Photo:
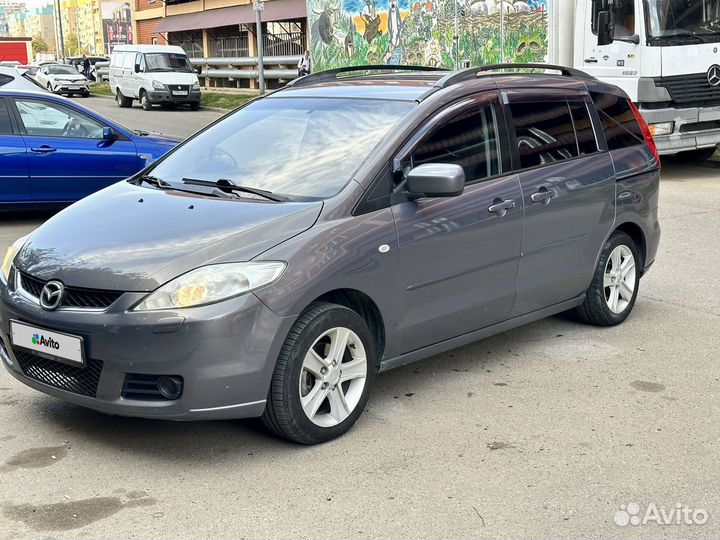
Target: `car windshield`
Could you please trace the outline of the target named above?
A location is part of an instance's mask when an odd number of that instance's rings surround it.
[[[149,53],[145,55],[146,71],[151,72],[166,72],[170,71],[181,72],[192,72],[193,70],[189,60],[186,55],[171,53]]]
[[[181,184],[184,177],[215,182],[220,179],[230,180],[235,184],[285,195],[295,199],[327,198],[336,194],[348,183],[357,169],[391,128],[415,106],[415,102],[327,98],[288,98],[274,97],[253,102],[235,112],[189,141],[155,166],[151,175],[174,184]]]
[[[48,66],[48,72],[53,75],[62,74],[69,74],[78,75],[79,73],[75,67],[67,65],[58,65],[54,66]]]
[[[646,4],[648,35],[652,38],[665,38],[687,36],[709,37],[716,36],[720,39],[720,0],[645,0]]]

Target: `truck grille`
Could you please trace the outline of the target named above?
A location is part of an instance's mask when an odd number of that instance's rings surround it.
[[[720,105],[720,86],[711,86],[708,81],[706,73],[657,78],[655,79],[656,85],[666,87],[671,97],[676,108],[700,106],[709,106]]]
[[[64,297],[60,307],[87,309],[106,309],[120,297],[124,293],[116,291],[108,291],[70,287],[66,287]],[[33,277],[23,272],[20,272],[20,284],[22,289],[37,300],[46,282]]]
[[[103,367],[103,361],[91,359],[86,359],[86,367],[73,366],[43,358],[14,346],[13,351],[21,370],[27,377],[50,386],[85,396],[96,397],[98,384]]]

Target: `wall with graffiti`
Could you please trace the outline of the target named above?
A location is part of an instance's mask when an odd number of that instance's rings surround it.
[[[541,61],[547,56],[547,0],[308,0],[308,14],[311,31],[311,52],[315,71],[343,66],[367,64],[419,64],[431,66],[460,67],[467,61],[471,66],[500,62],[502,57],[508,62],[526,62]],[[501,22],[504,28],[504,56],[501,50]]]

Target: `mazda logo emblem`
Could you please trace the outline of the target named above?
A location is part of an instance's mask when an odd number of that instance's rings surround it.
[[[64,293],[64,285],[58,281],[48,281],[43,288],[40,294],[40,304],[43,309],[50,311],[57,309],[60,305],[63,299]]]
[[[714,87],[720,85],[720,66],[716,64],[710,67],[707,73],[707,79],[709,84]]]

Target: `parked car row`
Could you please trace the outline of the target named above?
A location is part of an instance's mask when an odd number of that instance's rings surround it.
[[[415,68],[359,75],[354,68],[306,76],[223,117],[135,175],[71,206],[7,250],[0,277],[0,357],[10,374],[28,386],[70,402],[115,415],[183,420],[260,417],[271,432],[306,445],[327,441],[346,433],[364,411],[376,374],[569,309],[587,323],[605,326],[621,324],[633,310],[641,278],[653,263],[659,243],[658,200],[660,162],[653,138],[641,115],[622,90],[571,69],[558,68],[562,75],[503,73],[504,65],[453,72]],[[60,136],[101,148],[124,143],[131,162],[145,140],[96,118],[73,122],[79,112],[53,96],[40,104],[27,94],[2,95],[14,137],[17,177],[3,180],[22,190],[24,162],[46,187],[53,184],[58,145],[22,116],[25,105],[54,107],[69,118]],[[126,51],[114,68],[156,79],[154,52]],[[107,157],[95,175],[108,174]],[[70,153],[76,170],[83,160]]]

